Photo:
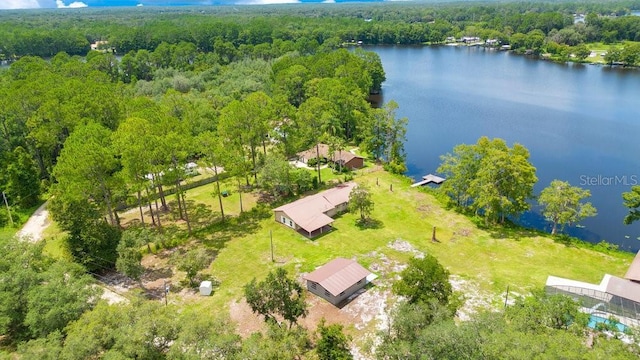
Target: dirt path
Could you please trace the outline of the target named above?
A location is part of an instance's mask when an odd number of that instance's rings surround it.
[[[17,234],[20,239],[36,242],[42,239],[44,230],[51,224],[51,222],[48,217],[49,217],[49,212],[46,207],[47,207],[48,202],[43,203],[32,215]]]

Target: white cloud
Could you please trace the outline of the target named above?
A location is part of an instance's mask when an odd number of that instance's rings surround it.
[[[87,7],[88,5],[82,2],[75,1],[69,4],[70,5],[65,5],[65,3],[61,0],[56,0],[57,9],[58,8],[80,8]]]
[[[4,0],[0,2],[0,9],[27,9],[40,8],[41,6],[37,0]]]

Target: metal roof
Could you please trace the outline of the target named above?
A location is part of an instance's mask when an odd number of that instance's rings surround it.
[[[636,255],[627,272],[625,276],[626,279],[636,281],[640,281],[640,250]]]
[[[291,203],[275,208],[274,211],[282,211],[299,226],[305,230],[311,232],[324,226],[332,223],[333,219],[324,214],[339,205],[348,202],[351,191],[356,185],[353,181],[338,185],[333,188],[314,195],[308,196]]]
[[[355,284],[359,281],[364,279],[372,273],[353,260],[341,258],[337,258],[303,277],[304,279],[315,282],[319,284],[334,296],[338,296],[344,291]]]

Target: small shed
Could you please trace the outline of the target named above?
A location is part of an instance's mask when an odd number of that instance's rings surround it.
[[[202,281],[199,288],[200,294],[200,295],[204,296],[208,296],[211,294],[212,290],[212,282],[210,281]]]
[[[370,281],[372,273],[353,260],[341,258],[336,258],[323,266],[308,274],[304,278],[307,283],[307,289],[311,292],[327,300],[332,304],[337,306],[366,285]]]

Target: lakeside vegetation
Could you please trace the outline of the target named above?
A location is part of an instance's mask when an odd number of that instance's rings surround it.
[[[17,61],[0,74],[0,161],[0,183],[21,223],[47,193],[55,225],[38,245],[9,239],[16,229],[4,229],[0,237],[0,314],[1,346],[21,358],[267,358],[320,357],[334,345],[346,359],[345,344],[351,335],[355,349],[372,348],[383,320],[363,320],[359,328],[316,303],[302,327],[257,324],[255,328],[244,328],[258,317],[243,313],[246,285],[282,268],[295,279],[336,257],[354,258],[381,276],[367,291],[382,299],[382,315],[400,309],[392,318],[409,317],[407,328],[425,328],[418,334],[396,327],[383,340],[406,347],[382,346],[377,358],[402,358],[428,352],[439,358],[461,354],[500,358],[512,338],[534,340],[512,350],[513,356],[535,356],[537,344],[561,354],[560,340],[570,344],[571,353],[599,358],[604,353],[623,358],[639,350],[573,322],[579,304],[540,296],[518,300],[507,317],[499,313],[507,289],[518,299],[542,287],[548,274],[597,283],[605,273],[623,276],[633,256],[602,245],[589,245],[508,225],[505,217],[524,211],[536,180],[526,149],[494,139],[474,155],[486,155],[478,170],[456,180],[454,167],[443,191],[476,214],[461,214],[449,208],[441,195],[409,187],[409,180],[399,175],[405,171],[403,143],[408,119],[396,119],[393,101],[373,109],[367,101],[370,94],[379,92],[386,75],[375,52],[339,49],[347,42],[416,44],[475,34],[492,37],[511,27],[510,42],[523,40],[517,48],[538,53],[560,38],[553,30],[583,31],[570,21],[570,12],[584,9],[604,15],[589,19],[589,31],[624,27],[625,33],[608,34],[607,42],[638,40],[632,17],[611,17],[612,11],[624,15],[635,2],[608,3],[544,4],[525,12],[526,4],[417,6],[401,5],[344,6],[344,15],[317,6],[244,9],[237,15],[224,8],[211,17],[182,8],[166,14],[145,10],[117,18],[122,12],[26,12],[20,21],[0,15],[3,57]],[[369,192],[373,206],[337,217],[330,232],[311,240],[273,220],[272,207],[351,179]],[[439,306],[460,310],[469,321],[456,326],[453,311],[443,311],[426,296],[418,312],[434,315],[426,321],[402,305],[402,298],[390,290],[406,263],[426,253],[445,267],[466,303],[447,304],[456,297],[438,298]],[[368,158],[366,168],[352,172],[339,167],[294,168],[287,160],[301,150],[312,149],[321,140],[334,151],[354,151]],[[120,304],[109,305],[97,297],[116,269],[130,278]],[[509,170],[520,187],[488,188],[493,170]],[[193,285],[208,279],[217,284],[211,297],[196,297]],[[216,181],[191,189],[193,164]],[[551,212],[548,217],[560,226],[578,219]],[[317,317],[329,314],[342,327],[326,327]],[[89,42],[106,41],[103,51],[87,51]],[[57,21],[54,39],[44,34]],[[587,337],[597,339],[589,350],[584,344]],[[8,214],[3,207],[0,223],[7,224]],[[637,207],[636,198],[629,196],[629,208]],[[439,332],[441,344],[428,342]],[[555,317],[569,315],[558,325]],[[53,56],[49,62],[34,56]],[[172,284],[168,295],[164,282]]]

